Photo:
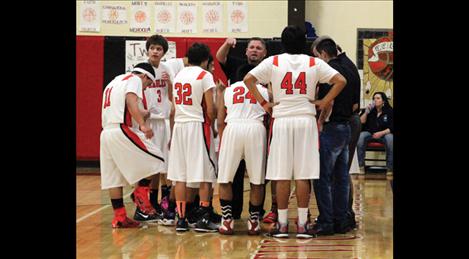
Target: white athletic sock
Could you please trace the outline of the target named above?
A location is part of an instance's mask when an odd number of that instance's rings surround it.
[[[278,220],[280,224],[285,225],[288,223],[287,212],[288,212],[288,208],[286,209],[278,209]]]
[[[307,221],[308,208],[298,208],[298,224],[301,226],[303,226]]]

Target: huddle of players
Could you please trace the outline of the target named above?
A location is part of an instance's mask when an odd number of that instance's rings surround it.
[[[232,83],[228,88],[215,84],[210,69],[210,50],[205,44],[195,43],[188,50],[184,64],[182,58],[170,65],[159,62],[168,49],[167,41],[160,35],[151,36],[146,42],[151,70],[146,62],[136,65],[132,73],[116,77],[104,90],[103,101],[103,132],[101,138],[101,153],[102,189],[120,189],[120,195],[111,195],[115,216],[112,223],[113,227],[139,227],[140,223],[127,217],[122,201],[122,188],[127,182],[136,185],[132,198],[136,205],[135,219],[141,222],[159,222],[166,225],[176,225],[176,231],[186,231],[193,226],[196,231],[213,232],[230,235],[234,233],[234,223],[231,210],[232,196],[231,184],[239,162],[244,158],[251,185],[248,225],[248,235],[260,234],[260,217],[265,178],[277,182],[278,221],[269,233],[276,237],[288,237],[288,217],[287,213],[291,178],[295,180],[298,203],[297,238],[311,238],[316,234],[307,218],[310,193],[310,180],[319,178],[319,136],[316,118],[316,105],[321,110],[327,107],[345,86],[345,78],[321,59],[302,54],[305,44],[305,34],[298,26],[287,26],[282,33],[282,44],[286,53],[269,57],[264,60],[247,74],[243,81]],[[112,145],[103,150],[113,139],[106,141],[103,137],[107,129],[119,130],[120,142],[127,141],[126,147],[117,155],[111,154]],[[212,127],[214,119],[218,117],[220,137],[219,162],[210,152],[213,141]],[[118,114],[122,115],[122,120],[106,121],[106,109],[113,107],[113,93],[120,93]],[[212,183],[220,183],[221,220],[214,214],[211,199],[213,192]],[[317,83],[326,83],[333,86],[322,100],[315,100]],[[157,204],[158,175],[166,174],[171,183],[165,187],[166,179],[162,182],[162,204]],[[263,122],[266,113],[272,116],[270,146],[268,152],[266,131]],[[168,151],[165,119],[171,118],[171,139]],[[135,79],[135,74],[142,79],[131,81],[139,87],[128,85],[129,78]],[[105,157],[113,160],[114,166],[106,166]],[[194,200],[197,187],[199,198],[198,205]],[[264,85],[272,86],[270,93]],[[214,103],[214,89],[218,100]],[[173,211],[177,210],[177,223]],[[120,92],[111,89],[121,87]],[[149,86],[148,79],[153,80]]]

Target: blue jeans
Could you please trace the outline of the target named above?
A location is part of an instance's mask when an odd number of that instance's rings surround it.
[[[369,141],[372,140],[372,135],[370,132],[366,131],[361,131],[359,139],[357,145],[357,154],[360,168],[361,166],[362,168],[365,164],[365,157],[366,147]],[[393,169],[393,134],[391,133],[385,135],[378,139],[374,139],[378,141],[385,144],[386,156],[386,165],[388,169],[392,171]]]
[[[313,181],[319,211],[318,224],[328,229],[336,223],[344,223],[347,219],[346,214],[348,210],[350,180],[348,166],[348,160],[349,152],[348,147],[351,136],[351,129],[349,123],[340,123],[330,122],[323,126],[323,130],[320,134],[320,178]]]

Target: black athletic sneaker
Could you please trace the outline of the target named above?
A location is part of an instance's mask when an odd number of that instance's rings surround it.
[[[204,213],[204,210],[201,208],[203,207],[197,207],[187,212],[187,219],[189,227],[193,228],[197,227],[196,226],[197,221],[201,218]]]
[[[218,232],[218,227],[219,229],[220,225],[214,224],[210,219],[210,212],[206,210],[202,217],[199,218],[195,225],[195,230],[201,232]]]
[[[137,221],[143,222],[154,223],[158,222],[162,217],[163,216],[157,213],[149,214],[151,213],[146,213],[140,210],[138,206],[137,205],[133,219]]]
[[[189,229],[188,224],[185,218],[178,218],[178,220],[176,224],[176,230],[177,232],[181,232],[188,231]]]

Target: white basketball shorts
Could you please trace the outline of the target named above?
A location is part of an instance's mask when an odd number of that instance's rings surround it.
[[[241,160],[244,159],[246,163],[246,167],[249,177],[251,183],[258,185],[264,183],[265,175],[266,149],[266,129],[262,122],[257,120],[237,120],[233,121],[230,121],[224,130],[219,153],[219,166],[218,183],[228,183],[233,181],[237,169]]]
[[[275,118],[272,128],[272,136],[267,163],[267,170],[266,179],[273,180],[295,180],[318,179],[320,167],[319,160],[319,141],[317,124],[314,116],[303,115],[301,116]]]
[[[168,164],[167,162],[168,160],[168,143],[167,128],[166,123],[164,119],[151,119],[150,122],[151,127],[153,131],[154,135],[151,140],[162,153],[165,160],[164,166],[165,164],[165,166],[162,172],[160,173],[166,173]]]
[[[173,133],[171,141],[171,152],[168,165],[168,174],[167,178],[172,181],[191,183],[206,182],[213,182],[216,180],[215,165],[209,156],[209,146],[208,142],[209,137],[205,139],[202,122],[175,122],[173,129]]]
[[[117,187],[122,187],[130,184],[134,184],[142,179],[161,172],[164,168],[164,160],[162,152],[155,146],[151,140],[145,138],[143,132],[134,130],[122,124],[114,124],[102,130],[100,137],[100,159],[101,181],[101,189],[107,189]]]

